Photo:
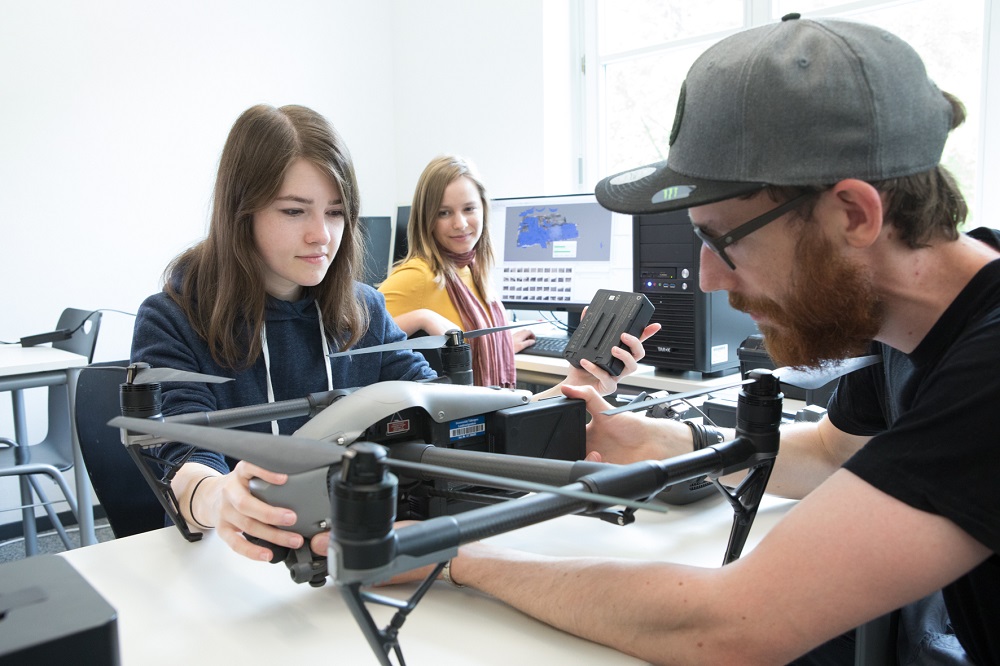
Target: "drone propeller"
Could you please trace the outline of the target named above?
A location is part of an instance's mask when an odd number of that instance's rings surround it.
[[[816,368],[799,368],[788,366],[771,371],[771,374],[784,384],[807,390],[816,390],[833,380],[862,368],[881,362],[881,357],[876,354],[833,362],[825,363]],[[747,384],[755,380],[747,379],[723,386],[713,387],[637,402],[601,412],[605,415],[612,415],[624,412],[645,410],[659,404],[692,398],[709,393]]]
[[[753,379],[749,379],[719,387],[706,388],[682,393],[668,395],[658,398],[643,400],[601,412],[604,415],[613,415],[626,412],[645,410],[662,403],[678,401],[700,396],[709,393],[739,386],[753,382]]]
[[[307,438],[219,428],[171,423],[159,420],[119,416],[109,420],[108,425],[199,447],[239,459],[244,459],[274,472],[290,474],[296,474],[334,464],[340,461],[344,451],[342,447]]]
[[[865,367],[881,362],[881,355],[868,355],[867,356],[857,357],[825,363],[817,368],[806,368],[784,367],[772,372],[782,383],[806,390],[816,390],[833,380]]]
[[[119,416],[109,420],[108,425],[200,447],[235,458],[246,460],[271,471],[293,475],[339,463],[346,449],[339,446],[307,438],[173,423],[157,420]],[[441,477],[498,487],[533,492],[548,492],[596,503],[648,509],[665,513],[666,507],[601,494],[570,490],[564,488],[427,464],[392,459],[387,461],[390,466],[427,473]]]
[[[410,338],[401,341],[329,354],[331,358],[351,355],[402,350],[409,350],[436,349],[441,347],[451,340],[456,338],[459,345],[465,340],[509,329],[545,323],[542,319],[537,321],[521,322],[498,327],[480,329],[467,332],[452,330],[443,335]]]
[[[127,374],[126,384],[147,384],[167,382],[189,382],[222,383],[234,380],[233,379],[188,371],[166,368],[151,368],[148,363],[139,362],[126,366],[114,366],[100,365],[88,366],[93,369],[116,370],[126,370]]]

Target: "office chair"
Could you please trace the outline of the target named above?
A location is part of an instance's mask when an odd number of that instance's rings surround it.
[[[107,425],[109,419],[120,415],[119,385],[125,382],[126,371],[122,369],[95,369],[104,365],[127,367],[129,360],[113,363],[100,363],[81,370],[77,384],[76,401],[76,427],[82,455],[95,493],[103,508],[116,538],[120,538],[165,527],[165,513],[157,498],[144,479],[120,439],[120,431]]]
[[[37,533],[28,527],[35,524],[35,506],[43,505],[50,521],[67,549],[72,547],[64,527],[48,497],[36,478],[38,474],[49,476],[60,488],[74,516],[79,521],[78,507],[75,497],[63,480],[61,473],[70,470],[73,464],[72,437],[68,386],[63,384],[48,387],[48,430],[44,439],[37,444],[29,445],[4,438],[0,441],[4,446],[0,448],[0,477],[16,476],[20,478],[23,525],[26,555],[32,555],[38,551]],[[78,354],[92,360],[100,327],[101,313],[91,311],[68,308],[62,312],[56,328],[74,331],[69,339],[52,342],[52,347]],[[32,492],[39,497],[39,504],[35,504]]]

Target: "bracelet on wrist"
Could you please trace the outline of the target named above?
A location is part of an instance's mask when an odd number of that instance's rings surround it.
[[[197,519],[194,513],[194,497],[203,481],[214,476],[215,475],[206,475],[200,479],[195,485],[189,496],[189,514],[193,522],[199,527],[203,529],[214,529],[214,526],[209,526],[204,524]]]
[[[692,444],[695,451],[724,442],[724,434],[716,428],[694,423],[687,421],[686,424],[692,432]]]
[[[462,588],[466,587],[466,586],[454,580],[451,575],[451,566],[452,560],[449,559],[445,564],[443,568],[441,573],[443,580],[444,580],[451,585],[458,588]]]

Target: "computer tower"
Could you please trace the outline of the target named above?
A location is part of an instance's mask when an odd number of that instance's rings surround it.
[[[661,330],[645,342],[645,363],[670,371],[692,371],[707,374],[725,374],[739,367],[738,349],[744,339],[758,332],[755,324],[749,316],[730,307],[727,292],[703,293],[699,287],[701,241],[695,235],[686,210],[663,213],[638,215],[633,217],[633,257],[634,291],[644,294],[654,304],[655,310],[651,321],[660,323]]]

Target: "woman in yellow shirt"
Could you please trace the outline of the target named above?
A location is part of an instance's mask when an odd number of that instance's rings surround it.
[[[484,185],[470,164],[458,156],[443,156],[434,159],[426,166],[417,183],[408,224],[408,252],[378,289],[385,296],[387,309],[399,326],[410,336],[421,329],[430,335],[440,335],[453,328],[468,331],[508,324],[505,310],[492,289],[490,275],[494,260],[489,230],[489,202]],[[515,382],[514,354],[533,344],[534,335],[529,329],[513,329],[469,340],[472,350],[475,385],[513,387]],[[593,385],[613,390],[616,379],[585,360],[583,369],[572,368],[565,383]],[[640,338],[624,335],[622,339],[632,351],[620,350],[626,365],[625,374],[632,372],[644,353]],[[659,328],[652,324],[653,330],[644,331],[643,339]]]

